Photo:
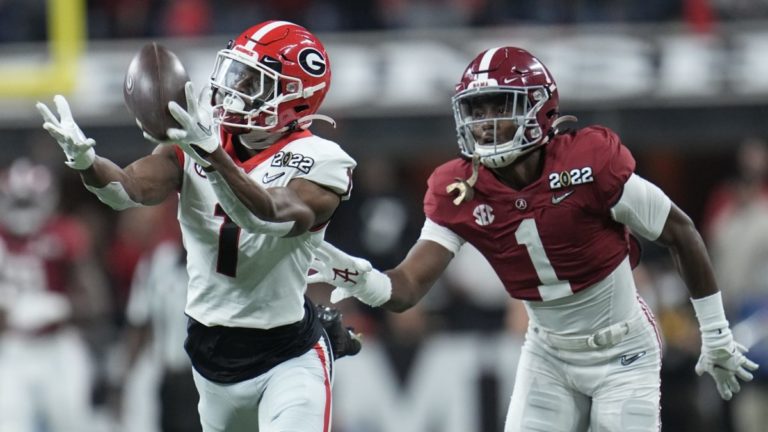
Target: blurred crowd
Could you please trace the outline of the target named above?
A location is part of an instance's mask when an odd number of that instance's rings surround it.
[[[91,39],[228,35],[235,29],[246,28],[256,22],[269,19],[282,19],[292,21],[319,32],[330,31],[383,30],[538,24],[546,25],[592,23],[633,23],[686,22],[698,29],[706,30],[718,21],[768,18],[768,2],[764,0],[651,0],[641,1],[579,0],[285,0],[277,1],[251,0],[85,0],[87,7],[88,34]],[[0,42],[38,41],[46,39],[46,0],[0,0]]]

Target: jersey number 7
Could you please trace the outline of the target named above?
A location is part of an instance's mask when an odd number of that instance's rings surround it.
[[[218,253],[216,265],[216,271],[221,274],[231,277],[236,277],[239,243],[241,228],[233,222],[231,218],[227,215],[221,206],[217,202],[214,212],[215,216],[224,217],[219,229]]]

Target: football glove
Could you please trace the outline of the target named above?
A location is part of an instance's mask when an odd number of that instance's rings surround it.
[[[219,147],[219,142],[211,127],[210,115],[206,110],[200,109],[195,93],[193,83],[190,81],[185,84],[185,93],[187,105],[186,110],[174,101],[169,102],[168,109],[175,120],[180,124],[181,128],[169,128],[166,133],[169,139],[166,141],[158,140],[144,130],[144,138],[159,145],[169,145],[176,144],[190,157],[203,168],[210,167],[210,162],[205,158]]]
[[[94,148],[95,144],[95,140],[86,137],[73,119],[69,105],[66,99],[60,95],[56,95],[53,100],[60,118],[57,118],[48,107],[48,106],[40,102],[36,102],[36,107],[44,119],[43,127],[58,143],[62,149],[67,159],[66,164],[70,167],[77,170],[84,170],[89,168],[94,162],[96,156]]]
[[[342,315],[339,310],[319,304],[315,306],[318,318],[329,337],[334,357],[335,360],[343,357],[356,355],[361,349],[361,335],[354,332],[353,327],[344,327],[342,321]]]
[[[390,300],[392,289],[391,281],[388,276],[373,268],[369,261],[364,259],[350,256],[329,243],[324,241],[315,252],[315,259],[310,267],[317,272],[307,277],[307,283],[326,283],[337,287],[331,292],[330,302],[335,303],[349,297],[355,297],[369,306],[378,307]]]
[[[758,365],[743,354],[748,351],[746,347],[734,341],[730,329],[726,327],[724,329],[702,332],[702,345],[701,354],[695,368],[696,373],[700,376],[706,372],[712,376],[716,384],[717,389],[721,397],[725,400],[730,400],[734,394],[739,392],[741,388],[739,379],[750,382],[753,378],[752,372],[758,369]]]
[[[758,369],[758,365],[744,355],[748,350],[740,344],[734,341],[728,322],[725,317],[722,301],[721,292],[692,301],[700,327],[702,343],[701,353],[695,368],[696,373],[700,376],[706,372],[712,376],[721,397],[725,400],[730,400],[741,388],[739,380],[750,381],[754,378],[751,372]]]

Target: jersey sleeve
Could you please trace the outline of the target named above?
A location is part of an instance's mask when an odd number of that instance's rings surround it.
[[[629,149],[624,146],[617,135],[608,128],[596,127],[590,132],[594,157],[595,196],[597,201],[597,207],[602,211],[606,211],[613,207],[621,197],[624,185],[635,170],[636,162]]]
[[[440,225],[427,218],[423,226],[419,240],[429,240],[439,244],[454,254],[457,255],[461,247],[465,242],[465,240],[451,230]]]
[[[324,140],[318,140],[315,144],[317,144],[312,150],[310,154],[314,160],[311,168],[305,173],[296,177],[303,178],[325,187],[336,193],[345,201],[350,198],[352,187],[352,175],[353,171],[356,166],[356,161],[344,151],[336,144],[330,141]]]

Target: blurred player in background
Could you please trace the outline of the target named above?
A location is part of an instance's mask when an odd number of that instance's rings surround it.
[[[325,243],[319,250],[318,273],[309,280],[336,284],[332,302],[352,295],[369,305],[400,312],[411,307],[423,297],[464,243],[469,242],[487,258],[511,296],[523,300],[530,319],[506,422],[506,432],[541,430],[659,431],[661,346],[652,313],[636,291],[631,269],[640,254],[629,231],[669,247],[690,292],[702,334],[702,351],[695,372],[712,374],[722,398],[729,399],[740,389],[739,379],[749,381],[757,365],[744,356],[742,347],[734,342],[703,242],[690,219],[657,187],[634,173],[635,160],[613,131],[596,125],[577,130],[562,130],[559,125],[576,118],[560,115],[558,91],[552,75],[538,59],[520,48],[506,47],[484,50],[466,68],[452,101],[462,157],[438,167],[430,177],[424,204],[426,219],[420,239],[396,268],[382,274],[363,259],[352,257]]]
[[[91,399],[94,370],[90,352],[80,330],[106,309],[106,304],[98,299],[99,284],[103,279],[92,265],[91,244],[88,232],[77,220],[57,214],[58,185],[50,171],[42,165],[36,165],[25,159],[17,159],[0,177],[0,431],[37,432],[41,427],[50,432],[86,431],[92,422]]]
[[[72,118],[68,104],[61,95],[55,98],[59,119],[43,103],[37,106],[45,120],[44,127],[59,143],[68,158],[67,164],[80,172],[86,187],[115,210],[160,203],[172,193],[179,193],[178,217],[187,254],[189,279],[186,314],[190,317],[185,347],[193,365],[195,382],[200,396],[199,412],[204,431],[326,431],[330,428],[332,359],[359,348],[346,330],[333,333],[335,353],[313,306],[305,298],[306,276],[315,249],[322,241],[326,227],[337,206],[351,193],[351,173],[356,163],[336,144],[312,134],[308,129],[314,119],[328,119],[316,114],[331,84],[330,62],[321,42],[305,28],[283,21],[267,21],[248,29],[217,54],[208,96],[199,107],[190,82],[186,85],[187,109],[172,101],[168,107],[182,128],[168,130],[169,142],[159,142],[145,133],[145,138],[159,143],[154,152],[123,169],[94,153],[94,140],[86,138]]]
[[[125,338],[128,364],[124,371],[121,388],[125,390],[130,373],[135,367],[145,349],[149,349],[154,365],[159,368],[159,385],[156,389],[160,406],[159,423],[161,432],[192,432],[200,430],[200,421],[196,413],[198,398],[194,385],[190,362],[179,341],[184,339],[186,332],[186,317],[182,314],[186,303],[188,279],[186,268],[186,253],[179,239],[166,241],[157,246],[153,251],[142,258],[137,267],[131,289],[126,313],[128,326]],[[131,421],[123,415],[123,425]],[[124,406],[126,401],[122,398]]]

